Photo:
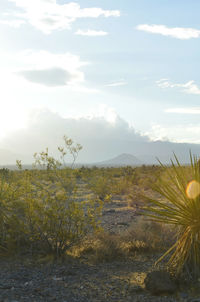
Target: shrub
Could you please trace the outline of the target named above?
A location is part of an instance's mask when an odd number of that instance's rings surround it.
[[[151,202],[151,206],[146,207],[146,214],[154,221],[174,225],[176,228],[177,237],[176,241],[159,260],[159,261],[170,254],[169,266],[174,269],[176,273],[180,273],[186,270],[190,272],[193,275],[199,275],[200,269],[200,226],[199,222],[200,216],[200,191],[195,189],[195,187],[199,189],[200,173],[199,165],[196,157],[191,155],[191,162],[190,167],[182,167],[175,155],[175,162],[172,161],[172,166],[169,168],[162,165],[167,175],[168,176],[161,180],[154,186],[154,190],[160,194],[164,200],[155,200],[147,197],[147,200]],[[190,185],[195,182],[198,186]],[[193,183],[189,183],[192,179]]]
[[[131,184],[127,178],[123,176],[124,177],[122,177],[117,181],[113,184],[113,190],[114,194],[120,195],[124,195],[128,193],[130,190]]]
[[[92,191],[97,197],[98,198],[103,201],[106,199],[110,200],[112,191],[112,185],[110,177],[106,175],[107,176],[103,176],[95,175],[89,180],[88,188],[92,190]]]
[[[28,170],[23,171],[20,160],[17,163],[20,170],[13,173],[13,177],[9,177],[9,179],[5,179],[4,174],[0,174],[0,248],[9,252],[17,249],[21,251],[24,250],[38,251],[45,253],[53,253],[59,256],[65,253],[68,248],[75,244],[84,237],[87,233],[91,233],[97,229],[99,224],[99,218],[101,214],[102,203],[96,200],[76,202],[76,184],[73,170],[69,168],[63,168],[62,162],[59,161],[50,156],[47,150],[35,155],[35,169],[30,171]],[[73,156],[73,165],[81,146],[75,147],[72,141],[64,137],[65,144],[65,148],[59,148],[63,159],[68,150]]]

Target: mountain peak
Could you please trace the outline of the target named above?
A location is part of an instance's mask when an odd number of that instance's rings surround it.
[[[97,163],[96,164],[96,165],[101,166],[133,166],[137,166],[142,164],[142,163],[138,158],[131,154],[123,153],[111,159]]]

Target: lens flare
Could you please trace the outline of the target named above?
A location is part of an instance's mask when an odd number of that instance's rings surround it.
[[[190,182],[189,182],[186,189],[186,193],[188,197],[188,198],[193,199],[194,199],[200,195],[200,183],[195,180],[194,180]]]

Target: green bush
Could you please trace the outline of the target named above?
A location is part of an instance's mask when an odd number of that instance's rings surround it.
[[[33,170],[22,170],[21,161],[17,162],[19,170],[12,173],[12,177],[5,178],[4,173],[0,175],[0,247],[2,252],[27,251],[47,253],[53,253],[59,256],[65,253],[68,248],[75,244],[87,234],[93,232],[98,229],[102,206],[101,202],[94,200],[80,202],[76,202],[76,183],[73,169],[69,168],[63,168],[63,163],[49,156],[48,150],[34,155],[35,161]],[[65,148],[59,148],[63,160],[68,150],[73,156],[73,165],[80,149],[80,145],[74,146],[72,141],[64,137],[65,143]]]
[[[106,175],[104,176],[99,175],[95,175],[89,180],[88,187],[101,201],[107,200],[106,199],[110,200],[109,195],[111,198],[112,190],[112,183],[110,177]]]
[[[154,221],[174,225],[176,228],[176,242],[172,246],[159,260],[160,261],[165,257],[170,255],[169,265],[174,269],[177,274],[187,270],[192,275],[199,275],[200,271],[200,188],[200,173],[199,164],[196,157],[191,155],[191,162],[190,167],[182,167],[175,155],[175,162],[172,161],[172,167],[168,167],[162,166],[165,172],[165,177],[160,179],[154,186],[155,191],[160,194],[161,198],[160,200],[155,200],[147,197],[147,200],[152,204],[146,207],[146,214]]]

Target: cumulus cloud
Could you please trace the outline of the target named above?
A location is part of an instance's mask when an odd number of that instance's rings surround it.
[[[72,2],[64,4],[60,4],[55,0],[9,0],[9,2],[13,2],[19,10],[13,12],[10,17],[16,17],[22,20],[36,28],[46,34],[50,34],[53,30],[59,30],[70,29],[72,23],[76,21],[77,19],[82,18],[115,17],[120,17],[120,10],[105,10],[101,8],[96,7],[88,8],[81,8],[79,4],[75,2]]]
[[[173,143],[168,140],[175,141],[196,143],[200,142],[199,137],[200,125],[193,125],[189,126],[185,129],[183,125],[176,127],[167,127],[160,125],[155,125],[148,133],[141,135],[122,118],[108,108],[107,115],[103,116],[98,115],[89,117],[71,118],[65,118],[56,113],[52,112],[47,109],[33,111],[29,117],[29,121],[27,127],[10,133],[1,140],[1,149],[7,150],[19,155],[17,159],[22,159],[24,163],[31,163],[33,160],[33,153],[43,151],[47,146],[51,155],[58,156],[57,146],[63,146],[62,136],[66,135],[82,145],[83,149],[79,155],[78,162],[87,163],[93,163],[106,160],[124,153],[132,154],[145,163],[157,163],[156,156],[164,163],[168,163],[173,151],[176,153],[180,160],[187,162],[189,159],[189,150],[194,151],[198,155],[200,151],[200,145],[190,145]],[[70,154],[66,161],[71,162]]]
[[[185,83],[173,83],[167,79],[162,79],[158,81],[156,81],[157,86],[164,89],[169,88],[180,88],[182,92],[189,94],[193,94],[198,95],[200,94],[200,89],[195,83],[193,80],[189,81]]]
[[[87,62],[82,62],[79,56],[70,53],[58,54],[54,54],[47,51],[40,51],[36,52],[31,50],[27,50],[20,53],[15,56],[15,61],[16,65],[20,65],[20,69],[16,70],[14,74],[21,76],[30,82],[47,86],[49,87],[64,86],[68,85],[69,86],[76,87],[84,83],[85,79],[84,74],[81,70],[81,67],[87,65]]]
[[[25,50],[17,53],[0,53],[0,63],[3,67],[0,71],[0,80],[2,85],[1,92],[4,91],[5,98],[10,99],[6,96],[10,93],[7,91],[11,86],[13,91],[21,91],[25,90],[46,92],[50,89],[55,92],[59,90],[65,93],[66,91],[78,93],[95,94],[99,93],[100,91],[94,87],[91,87],[85,76],[85,72],[81,69],[91,63],[83,61],[80,57],[71,53],[54,53],[42,50],[41,51]]]
[[[148,138],[137,133],[130,125],[111,110],[109,110],[105,116],[95,116],[75,118],[62,118],[59,114],[51,112],[47,109],[32,111],[27,124],[27,127],[11,133],[1,141],[1,147],[8,150],[13,150],[19,154],[24,154],[26,150],[28,156],[29,162],[31,162],[33,153],[41,151],[48,147],[53,154],[57,154],[57,146],[62,145],[62,138],[64,134],[70,137],[75,141],[83,145],[83,149],[80,154],[79,161],[86,162],[94,162],[107,159],[125,152],[134,153],[133,144],[135,142],[144,142],[148,140]],[[24,156],[22,159],[27,157]]]
[[[183,143],[200,144],[200,140],[199,136],[200,130],[200,124],[195,125],[191,124],[186,126],[184,125],[168,126],[156,124],[152,126],[151,130],[150,130],[144,134],[147,135],[153,140],[168,141],[169,141],[177,143]],[[175,152],[175,147],[174,150]]]
[[[57,86],[64,86],[71,82],[72,81],[73,83],[74,77],[75,79],[74,75],[63,69],[54,67],[55,68],[52,68],[44,70],[27,70],[19,72],[18,74],[21,75],[28,80],[34,83],[42,84],[43,85],[52,87]]]
[[[168,36],[179,39],[183,40],[187,40],[193,38],[199,38],[200,36],[200,30],[192,28],[186,28],[178,27],[170,28],[164,25],[154,25],[156,24],[151,25],[145,24],[140,24],[142,25],[138,25],[137,28],[139,30],[144,31],[155,34],[160,34],[164,36]]]
[[[104,36],[108,35],[108,32],[103,31],[89,30],[82,30],[80,29],[75,32],[76,35],[87,36],[92,36],[90,37],[99,36]]]

